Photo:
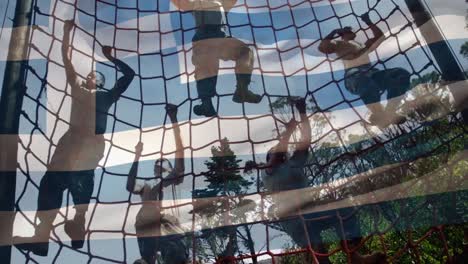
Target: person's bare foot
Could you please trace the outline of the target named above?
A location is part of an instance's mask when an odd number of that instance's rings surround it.
[[[38,236],[29,237],[25,237],[15,236],[13,239],[13,243],[17,249],[25,251],[29,251],[36,255],[41,256],[47,256],[48,252],[48,241],[44,242],[37,242],[41,240]]]
[[[371,113],[371,114],[369,117],[369,123],[370,123],[375,126],[377,126],[380,128],[386,128],[384,127],[388,126],[384,113],[385,112],[373,112],[375,113]]]
[[[76,249],[82,248],[84,244],[84,239],[86,234],[85,225],[85,220],[84,216],[82,217],[76,217],[72,220],[69,220],[65,221],[64,228],[66,234],[70,237],[72,241],[71,242],[73,248]]]

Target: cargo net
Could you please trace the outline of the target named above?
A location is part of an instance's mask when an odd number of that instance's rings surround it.
[[[450,94],[403,1],[239,1],[227,15],[227,34],[244,42],[255,52],[251,90],[264,96],[260,104],[234,104],[231,100],[235,85],[233,62],[222,62],[219,71],[217,94],[213,99],[219,118],[198,118],[191,110],[198,103],[192,61],[192,38],[195,28],[190,11],[178,12],[165,1],[113,1],[35,0],[26,73],[26,90],[21,118],[21,137],[19,143],[15,235],[32,235],[38,222],[35,212],[40,180],[60,138],[67,129],[71,100],[60,52],[63,21],[74,17],[77,26],[72,32],[73,62],[82,78],[93,68],[103,72],[110,86],[119,74],[113,65],[100,57],[102,45],[111,45],[116,51],[116,55],[136,71],[136,76],[129,88],[108,112],[105,153],[95,171],[94,189],[86,220],[86,239],[83,249],[73,249],[63,230],[63,222],[74,215],[72,196],[66,191],[61,209],[54,223],[47,257],[39,257],[28,251],[13,250],[13,263],[61,263],[72,260],[81,263],[131,263],[140,257],[134,225],[136,214],[141,205],[140,197],[127,193],[125,184],[137,141],[146,141],[138,175],[152,176],[154,159],[174,156],[171,125],[164,109],[167,102],[177,105],[185,153],[185,183],[164,192],[163,213],[178,218],[183,234],[176,239],[183,242],[191,262],[282,263],[355,263],[357,251],[361,257],[381,251],[391,263],[425,263],[456,262],[466,251],[466,176],[467,164],[463,157],[466,139],[466,128],[457,114],[452,111]],[[317,52],[319,43],[332,29],[352,26],[363,43],[372,36],[368,27],[358,17],[369,10],[372,19],[386,34],[386,42],[371,55],[372,64],[378,69],[403,68],[411,74],[412,89],[404,99],[399,111],[408,118],[408,122],[379,129],[368,122],[368,110],[359,97],[346,90],[341,60]],[[292,96],[306,97],[308,113],[312,128],[312,141],[305,171],[310,187],[289,195],[288,202],[277,204],[279,199],[262,186],[262,170],[255,167],[250,174],[242,171],[248,161],[263,162],[268,149],[275,144],[285,124],[295,113],[288,99]],[[278,211],[285,208],[291,212],[281,215]],[[159,250],[158,260],[165,255]]]

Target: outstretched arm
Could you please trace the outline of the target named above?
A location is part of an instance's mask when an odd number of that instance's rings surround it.
[[[62,52],[62,56],[68,83],[71,85],[73,92],[73,87],[75,87],[79,85],[78,80],[78,78],[75,70],[71,61],[71,52],[72,50],[70,44],[70,33],[73,27],[74,27],[74,23],[73,20],[66,20],[64,23],[63,31]]]
[[[181,135],[180,129],[177,118],[177,106],[171,104],[167,104],[166,109],[167,113],[171,121],[174,132],[175,140],[176,147],[175,158],[174,172],[173,177],[175,177],[174,181],[170,180],[171,181],[166,181],[168,185],[173,184],[177,184],[177,185],[182,183],[184,179],[183,175],[185,170],[184,151]],[[166,186],[166,182],[164,185]]]
[[[365,46],[365,51],[367,52],[371,52],[375,50],[384,40],[384,34],[380,28],[374,23],[370,20],[369,15],[370,14],[366,13],[361,16],[361,18],[370,28],[372,32],[374,37],[366,41]]]
[[[139,162],[143,148],[143,144],[144,143],[140,142],[136,145],[135,150],[135,157],[132,166],[128,175],[126,189],[130,192],[135,194],[139,193],[138,190],[135,190],[136,180],[138,170]]]
[[[175,163],[173,171],[170,175],[165,178],[158,184],[156,188],[160,190],[169,186],[174,185],[178,185],[182,183],[184,179],[183,175],[185,171],[184,149],[181,136],[180,129],[177,118],[177,106],[171,104],[167,104],[166,109],[168,115],[171,121],[174,132],[176,148],[175,157]],[[161,190],[159,198],[162,199],[163,192]]]
[[[300,114],[301,122],[300,121],[301,138],[300,143],[296,146],[296,151],[304,151],[308,150],[311,144],[311,127],[306,111],[306,104],[304,99],[303,99],[296,101],[295,105]]]
[[[112,48],[108,46],[103,46],[102,51],[105,57],[114,64],[117,68],[119,70],[123,73],[122,77],[118,79],[116,83],[110,92],[112,96],[113,101],[117,101],[121,95],[128,87],[132,81],[135,75],[135,72],[126,64],[122,61],[112,56]]]
[[[268,162],[267,167],[271,168],[272,167],[280,164],[283,162],[284,152],[285,154],[288,150],[288,144],[291,136],[295,129],[297,125],[297,122],[293,119],[286,124],[286,129],[280,136],[280,140],[278,144],[274,147],[273,152]]]

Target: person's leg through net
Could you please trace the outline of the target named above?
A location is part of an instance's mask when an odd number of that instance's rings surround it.
[[[292,240],[296,246],[302,249],[309,249],[309,244],[315,254],[316,259],[321,263],[331,263],[327,255],[328,250],[322,239],[321,232],[333,225],[325,219],[330,218],[328,214],[320,212],[318,213],[309,213],[282,220],[278,223],[281,228]]]
[[[41,180],[39,188],[39,192],[37,210],[37,216],[40,222],[35,229],[34,237],[14,237],[13,242],[17,248],[32,251],[35,255],[45,256],[48,254],[49,240],[50,234],[52,230],[54,221],[62,204],[63,194],[68,185],[70,176],[68,172],[62,172],[48,171]]]
[[[90,201],[94,186],[94,170],[88,170],[86,171],[79,171],[70,173],[69,188],[75,207],[75,214],[74,218],[70,220],[66,220],[64,225],[65,231],[70,238],[72,239],[71,243],[73,248],[77,249],[83,247],[86,232],[85,225],[85,217]]]
[[[137,239],[139,250],[141,257],[141,258],[134,261],[134,264],[152,264],[156,263],[156,251],[158,243],[157,239],[159,238],[155,237],[150,237],[138,236]]]
[[[235,92],[233,96],[233,101],[237,103],[259,103],[261,100],[261,95],[256,94],[249,90],[249,86],[251,82],[251,78],[253,69],[254,55],[253,51],[242,41],[232,37],[228,37],[223,39],[219,39],[220,58],[225,61],[230,60],[235,61],[236,65],[235,64],[236,81],[237,83]]]
[[[41,180],[39,188],[37,216],[40,222],[35,231],[35,235],[29,238],[23,237],[16,237],[14,242],[19,249],[30,250],[35,254],[45,256],[48,252],[48,241],[53,227],[53,223],[60,207],[62,206],[63,192],[70,187],[72,174],[76,164],[76,160],[79,156],[80,149],[81,137],[76,135],[69,129],[60,139],[50,162],[47,167],[47,171]],[[41,243],[33,243],[38,240]]]
[[[218,48],[216,44],[219,38],[215,38],[211,39],[206,39],[193,42],[193,49],[192,62],[195,68],[195,76],[198,95],[202,104],[194,106],[193,110],[196,115],[209,117],[216,115],[216,111],[213,105],[212,99],[216,94],[217,77],[219,68],[219,61]]]
[[[84,243],[85,231],[85,217],[93,191],[94,185],[94,171],[103,155],[105,145],[104,142],[104,137],[101,135],[86,135],[86,136],[77,134],[75,137],[80,137],[80,140],[75,142],[73,149],[74,155],[73,172],[70,173],[69,189],[75,205],[75,215],[73,219],[65,221],[64,227],[66,232],[72,240],[71,244],[73,248],[82,248]]]

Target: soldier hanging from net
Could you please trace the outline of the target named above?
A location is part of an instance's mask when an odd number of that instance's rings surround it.
[[[36,228],[34,237],[14,237],[14,243],[18,249],[29,250],[38,255],[44,256],[48,254],[48,241],[58,210],[62,205],[63,192],[68,189],[72,196],[76,211],[74,219],[65,221],[64,229],[72,240],[72,247],[76,249],[83,247],[85,233],[85,217],[94,187],[94,171],[103,155],[105,144],[103,135],[107,125],[107,113],[112,104],[116,102],[129,86],[135,75],[134,71],[126,64],[112,56],[112,48],[107,46],[102,47],[103,55],[123,73],[111,90],[103,90],[105,83],[104,75],[96,71],[89,73],[85,81],[80,82],[79,78],[71,61],[70,33],[74,26],[72,19],[64,22],[63,33],[62,53],[67,81],[71,88],[71,111],[69,128],[59,141],[45,174],[40,183],[39,191],[37,216],[40,222]]]
[[[235,103],[259,103],[261,100],[261,96],[248,90],[253,69],[253,52],[245,43],[235,38],[226,36],[225,29],[225,12],[229,12],[237,0],[171,0],[180,10],[192,11],[195,20],[196,28],[196,32],[193,38],[193,49],[192,62],[195,67],[195,76],[198,95],[202,103],[193,107],[195,115],[211,117],[217,114],[212,102],[212,99],[216,94],[217,77],[219,69],[219,59],[226,61],[231,60],[236,62],[235,70],[237,83],[236,89],[232,99]]]
[[[275,196],[275,193],[291,190],[301,189],[309,187],[309,182],[304,170],[306,164],[309,156],[309,149],[311,145],[311,128],[309,120],[306,113],[306,104],[304,99],[297,100],[293,100],[301,118],[300,125],[301,138],[292,156],[288,158],[288,146],[290,138],[296,129],[297,123],[294,118],[286,124],[286,130],[281,134],[279,143],[267,152],[267,163],[264,167],[262,178],[263,185],[266,190],[273,193],[273,203],[272,207],[273,211],[291,211],[291,208],[297,208],[303,202],[298,197],[284,196]],[[323,212],[303,215],[306,224],[307,234],[305,234],[303,222],[298,218],[286,221],[282,221],[280,225],[289,236],[294,240],[296,244],[303,248],[308,248],[308,241],[311,242],[313,249],[321,253],[326,253],[325,247],[320,235],[320,232],[330,227],[337,227],[340,223],[336,217],[330,219],[330,216],[336,216],[336,212]],[[355,216],[351,216],[343,222],[344,237],[342,237],[342,242],[346,241],[350,247],[356,247],[361,242],[359,224]],[[353,263],[384,263],[385,257],[382,253],[377,253],[370,255],[363,256],[355,251],[352,254]],[[324,257],[318,256],[319,263],[330,263],[328,257]],[[349,217],[349,211],[353,212],[352,208],[339,213],[346,212]],[[324,218],[329,220],[310,220],[315,218]],[[246,166],[248,170],[254,165],[251,163]],[[341,234],[341,229],[336,229],[338,234]]]
[[[168,104],[166,108],[169,117],[172,123],[175,137],[176,148],[175,159],[175,164],[174,168],[168,159],[160,159],[156,160],[154,168],[154,177],[146,180],[137,179],[138,166],[143,147],[141,142],[136,147],[136,153],[134,162],[130,170],[127,181],[127,190],[132,193],[140,195],[143,203],[141,208],[137,215],[135,224],[141,258],[133,263],[138,264],[154,264],[156,260],[157,252],[160,251],[164,264],[180,264],[187,263],[188,259],[188,251],[182,235],[184,231],[176,217],[172,215],[161,213],[161,203],[163,200],[163,190],[167,187],[181,184],[184,178],[183,175],[185,170],[184,161],[184,151],[177,118],[177,107],[173,105]]]
[[[360,96],[371,112],[369,121],[373,124],[383,128],[391,124],[402,123],[406,121],[404,117],[396,113],[398,107],[401,101],[401,96],[410,89],[410,74],[407,70],[400,68],[396,68],[383,70],[379,70],[372,66],[370,61],[369,54],[375,50],[385,39],[383,32],[370,20],[368,12],[361,16],[362,21],[368,25],[372,31],[374,37],[368,40],[364,45],[355,41],[356,36],[351,27],[347,27],[340,29],[335,29],[324,38],[319,45],[319,49],[322,53],[329,54],[335,54],[343,61],[345,69],[345,85],[347,90],[352,93]],[[380,102],[381,94],[387,91],[387,96],[388,102],[385,109]],[[334,39],[338,36],[341,37],[341,40]]]

